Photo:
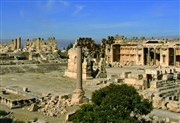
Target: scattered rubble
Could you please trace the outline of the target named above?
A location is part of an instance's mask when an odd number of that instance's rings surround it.
[[[39,107],[38,111],[40,111],[44,113],[45,115],[50,116],[54,116],[54,117],[58,115],[59,114],[63,114],[67,113],[67,111],[66,107],[68,106],[72,106],[71,103],[71,95],[56,96],[49,95],[42,97],[42,98],[39,103],[39,105],[38,103]]]

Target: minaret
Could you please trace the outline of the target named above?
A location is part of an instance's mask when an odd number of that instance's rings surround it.
[[[73,93],[71,103],[73,105],[77,105],[83,102],[84,92],[82,86],[82,49],[79,45],[76,50],[77,50],[77,77],[76,88]]]

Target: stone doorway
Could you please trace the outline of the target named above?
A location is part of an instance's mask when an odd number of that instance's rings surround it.
[[[176,65],[179,65],[180,67],[180,55],[176,55]]]
[[[144,58],[144,65],[148,65],[148,48],[144,48],[143,50]]]
[[[174,65],[174,49],[173,48],[169,48],[169,65]]]
[[[113,62],[120,62],[120,45],[114,45],[113,48]]]
[[[150,60],[150,64],[151,66],[155,64],[155,54],[154,56],[155,53],[153,48],[148,49],[150,50],[150,55],[149,58],[150,56],[149,62]]]
[[[156,54],[155,65],[160,65],[160,48],[156,49]]]
[[[150,83],[152,80],[152,75],[151,74],[147,74],[146,76],[147,80],[147,84],[146,87],[149,88],[150,88]]]

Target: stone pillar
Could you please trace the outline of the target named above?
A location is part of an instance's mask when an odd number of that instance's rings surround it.
[[[20,49],[21,49],[21,37],[18,37],[17,40],[17,50]]]
[[[29,55],[28,60],[32,60],[33,59],[33,55],[32,52],[29,52]]]
[[[148,65],[150,65],[150,48],[148,48],[148,52],[147,61]]]
[[[169,66],[169,54],[170,56],[169,51],[171,49],[167,48],[167,55],[166,66]]]
[[[136,47],[136,65],[139,65],[140,60],[139,62],[138,59],[139,61],[138,56],[139,58],[138,51],[138,47]]]
[[[39,52],[40,48],[40,40],[42,39],[38,38],[36,40],[36,50],[38,50]]]
[[[13,40],[14,46],[14,50],[18,49],[17,48],[17,39],[15,39]]]
[[[156,48],[154,48],[154,65],[156,65]]]
[[[174,66],[176,66],[176,48],[174,48]]]
[[[142,65],[145,65],[145,57],[146,53],[145,55],[144,52],[145,48],[143,46],[142,49]]]
[[[82,48],[78,46],[77,49],[77,78],[76,89],[82,89]]]
[[[114,59],[113,52],[113,45],[111,45],[111,64],[112,64]]]
[[[82,49],[79,45],[77,48],[77,77],[76,88],[73,93],[71,101],[72,106],[73,105],[77,105],[83,102],[84,94],[84,92],[82,88]]]

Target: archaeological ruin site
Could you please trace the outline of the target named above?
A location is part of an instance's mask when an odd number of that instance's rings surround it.
[[[53,37],[46,39],[40,38],[23,40],[21,37],[16,38],[8,42],[1,42],[0,47],[0,107],[3,110],[9,112],[8,117],[13,117],[27,122],[38,123],[59,123],[70,122],[69,119],[82,104],[91,102],[91,96],[94,91],[109,85],[113,83],[119,85],[126,84],[134,87],[142,97],[152,102],[153,110],[151,113],[146,116],[139,116],[139,120],[144,119],[149,123],[180,123],[180,39],[149,39],[143,38],[139,39],[135,38],[128,38],[116,35],[117,36],[110,36],[106,39],[103,39],[99,44],[89,37],[82,37],[77,39],[69,49],[61,50],[58,47],[56,39]]]

